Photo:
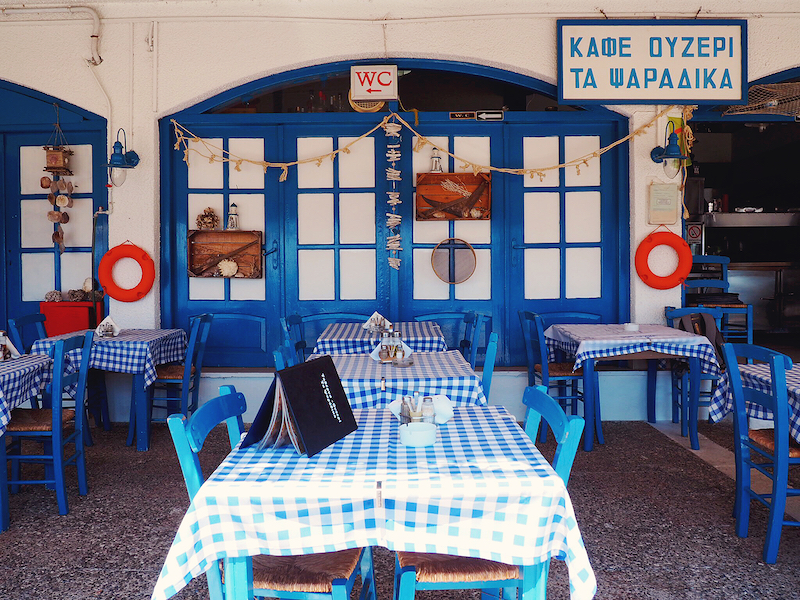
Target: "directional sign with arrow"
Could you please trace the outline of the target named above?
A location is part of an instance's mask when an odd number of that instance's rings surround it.
[[[397,98],[397,65],[360,65],[351,67],[351,96],[353,100],[393,100]]]
[[[476,120],[481,121],[504,121],[504,111],[476,111]]]

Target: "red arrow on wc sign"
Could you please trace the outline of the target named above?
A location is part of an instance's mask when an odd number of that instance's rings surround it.
[[[351,96],[353,100],[393,100],[397,98],[397,65],[361,65],[351,67]]]

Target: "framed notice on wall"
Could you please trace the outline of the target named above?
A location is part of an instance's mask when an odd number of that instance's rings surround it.
[[[678,183],[651,183],[649,190],[648,217],[648,224],[655,225],[663,224],[668,225],[677,223],[679,217],[680,199],[680,192]]]

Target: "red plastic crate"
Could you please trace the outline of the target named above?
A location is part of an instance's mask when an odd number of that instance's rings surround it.
[[[92,328],[103,319],[103,302],[98,300],[97,305],[96,321],[92,324],[90,320],[93,306],[93,302],[40,302],[40,312],[46,316],[45,327],[48,336],[54,336]]]

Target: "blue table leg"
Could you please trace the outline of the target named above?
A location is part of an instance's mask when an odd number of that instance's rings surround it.
[[[146,451],[149,449],[150,427],[149,400],[144,378],[144,373],[137,373],[132,376],[131,409],[130,413],[134,423],[129,424],[129,432],[127,440],[127,445],[132,445],[133,441],[133,434],[135,430],[136,443],[138,451]]]
[[[8,530],[10,522],[9,497],[7,478],[7,464],[5,438],[4,434],[0,434],[0,532]]]
[[[699,402],[701,378],[700,375],[700,360],[696,357],[689,357],[689,412],[688,418],[690,443],[692,450],[699,450],[698,424]]]
[[[535,564],[521,567],[522,581],[519,592],[519,600],[546,600],[547,583],[550,560]]]
[[[648,359],[647,384],[647,418],[649,423],[656,423],[656,389],[657,385],[658,359]]]
[[[584,451],[592,451],[596,426],[595,422],[596,404],[598,400],[598,391],[595,384],[596,380],[594,367],[595,361],[591,358],[583,361],[582,365],[583,371],[584,397],[584,418],[586,422],[584,432]]]
[[[250,556],[244,556],[242,557],[229,557],[224,559],[224,567],[225,579],[224,584],[226,600],[253,600],[253,584],[252,561]]]

